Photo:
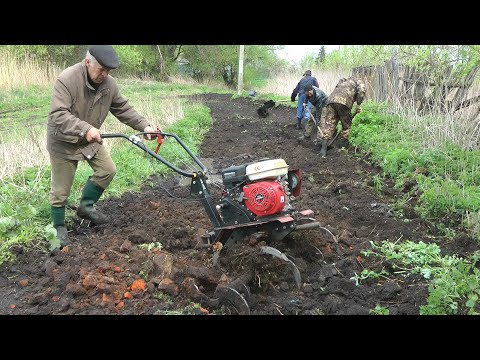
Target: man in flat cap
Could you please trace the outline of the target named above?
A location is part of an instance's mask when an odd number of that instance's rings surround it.
[[[94,172],[89,178],[83,189],[77,213],[80,218],[88,219],[94,224],[108,223],[108,218],[93,206],[98,200],[115,175],[116,168],[109,153],[103,146],[99,129],[110,112],[121,122],[140,132],[155,132],[154,127],[129,104],[127,99],[121,95],[115,79],[108,73],[119,66],[117,54],[111,45],[94,45],[89,47],[84,60],[66,69],[59,75],[54,84],[53,95],[47,126],[47,147],[51,163],[51,189],[49,195],[53,224],[57,231],[57,236],[62,247],[70,244],[65,223],[65,208],[79,161],[86,160]]]

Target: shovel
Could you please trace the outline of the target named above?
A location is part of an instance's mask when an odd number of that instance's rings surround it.
[[[261,107],[257,109],[257,112],[260,117],[263,118],[267,117],[269,115],[268,110],[268,109],[272,108],[276,105],[276,101],[277,102],[287,102],[291,100],[277,100],[279,101],[268,100],[268,101],[264,103]]]

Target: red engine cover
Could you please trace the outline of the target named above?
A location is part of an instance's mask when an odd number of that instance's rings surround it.
[[[246,199],[246,207],[253,213],[259,216],[263,216],[275,214],[281,212],[285,205],[286,199],[286,195],[282,186],[276,181],[261,181],[245,185],[243,188],[244,195]]]

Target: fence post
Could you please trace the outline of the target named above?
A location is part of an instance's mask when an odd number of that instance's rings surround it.
[[[455,107],[459,106],[466,97],[467,97],[469,89],[471,86],[480,67],[480,63],[477,63],[467,75],[462,83],[457,90],[452,101],[454,107]]]
[[[399,75],[398,56],[398,52],[397,47],[394,47],[392,51],[392,65],[393,79],[392,94],[396,101],[399,101],[399,95],[400,91],[399,86]]]

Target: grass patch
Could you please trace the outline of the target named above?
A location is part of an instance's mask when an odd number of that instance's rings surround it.
[[[377,260],[392,262],[392,273],[387,273],[382,269],[381,273],[384,278],[390,279],[396,277],[408,278],[414,275],[420,275],[429,282],[429,293],[426,305],[420,306],[420,314],[434,315],[463,313],[470,314],[477,314],[480,309],[478,302],[480,294],[480,271],[476,265],[480,259],[480,251],[474,252],[471,256],[464,258],[454,255],[442,256],[440,247],[436,244],[427,244],[423,242],[413,242],[409,240],[401,243],[384,241],[380,244],[370,241],[371,249],[363,252],[364,257],[373,257]],[[369,278],[378,278],[375,271],[364,269],[360,275],[351,278],[358,283]]]
[[[394,179],[396,188],[401,188],[406,181],[414,181],[419,187],[414,187],[412,191],[420,191],[421,195],[417,204],[416,211],[421,217],[433,220],[453,215],[463,217],[468,213],[477,213],[480,209],[480,151],[463,149],[456,145],[446,142],[442,144],[438,143],[433,147],[422,145],[423,134],[420,128],[415,128],[410,125],[408,120],[385,112],[385,105],[370,102],[362,106],[363,111],[355,117],[350,135],[351,144],[358,147],[368,154],[374,163],[382,167],[383,174]],[[470,217],[470,221],[464,221],[463,226],[471,232],[480,226],[473,221],[475,217]],[[425,131],[428,131],[427,123]]]
[[[190,95],[206,93],[212,93],[231,94],[234,93],[230,90],[223,89],[205,85],[199,85],[193,86],[186,84],[180,84],[151,81],[146,81],[134,79],[119,79],[118,84],[122,94],[134,102],[147,96],[151,96],[157,99],[173,96],[186,95]]]
[[[36,132],[45,133],[48,114],[50,109],[52,92],[51,87],[35,85],[30,86],[9,91],[0,91],[0,139],[2,143],[15,142],[17,137],[24,137],[28,136],[31,128],[34,128]],[[11,136],[13,132],[16,136]]]

